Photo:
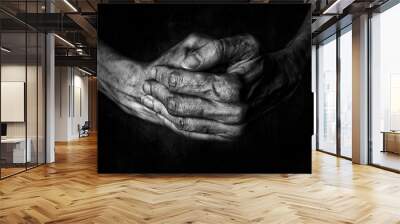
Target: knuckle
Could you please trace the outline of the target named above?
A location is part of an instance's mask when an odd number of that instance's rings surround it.
[[[150,91],[153,96],[153,94],[157,97],[161,95],[162,95],[163,91],[163,88],[157,83],[151,83],[150,87],[151,91]]]
[[[177,118],[176,123],[176,127],[180,130],[187,130],[189,129],[188,120],[189,119],[183,118]]]
[[[199,73],[194,73],[194,75],[190,78],[186,79],[186,81],[192,88],[197,89],[201,89],[207,86],[207,83],[208,79],[203,74]]]
[[[213,82],[213,91],[217,98],[222,101],[229,102],[236,102],[240,100],[241,90],[242,92],[242,86],[241,82],[237,79],[233,77],[228,77],[224,77],[215,79]]]
[[[167,109],[169,113],[174,114],[178,114],[181,110],[181,104],[180,100],[179,100],[175,97],[168,97],[167,100],[166,105],[167,103]]]
[[[179,71],[174,71],[170,72],[168,80],[168,85],[169,87],[174,89],[175,88],[179,87],[181,85],[182,81],[182,77]]]
[[[158,114],[161,114],[162,112],[162,106],[163,108],[162,104],[156,101],[155,103],[154,101],[154,109],[153,107],[154,111]]]
[[[198,33],[192,33],[188,35],[184,42],[188,45],[190,45],[188,46],[192,45],[197,42],[203,39],[205,39],[205,37]]]

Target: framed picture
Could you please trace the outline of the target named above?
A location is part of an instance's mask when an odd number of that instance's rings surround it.
[[[313,99],[311,89],[311,11],[309,4],[148,4],[108,5],[99,5],[98,20],[98,108],[99,112],[98,155],[98,172],[103,173],[177,173],[311,173],[311,138],[313,130]]]

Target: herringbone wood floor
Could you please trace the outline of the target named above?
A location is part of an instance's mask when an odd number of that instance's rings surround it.
[[[212,223],[371,223],[375,224],[400,223],[400,175],[368,166],[353,165],[348,161],[317,152],[313,153],[313,175],[307,175],[121,175],[99,175],[96,171],[96,141],[95,136],[66,144],[57,144],[57,163],[40,167],[7,179],[0,181],[0,223]]]

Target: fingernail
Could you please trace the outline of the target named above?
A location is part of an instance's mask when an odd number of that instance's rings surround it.
[[[151,87],[149,83],[147,82],[146,81],[143,85],[143,91],[148,94],[151,94]]]
[[[147,107],[151,109],[153,109],[154,103],[153,105],[153,100],[148,97],[144,96],[141,100],[143,104]]]
[[[201,62],[200,58],[198,56],[194,54],[189,54],[191,55],[188,55],[185,59],[182,64],[182,67],[186,69],[194,69],[200,66]]]

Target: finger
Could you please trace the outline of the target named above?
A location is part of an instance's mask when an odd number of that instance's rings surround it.
[[[222,50],[218,40],[213,40],[198,49],[197,49],[187,53],[181,65],[182,67],[183,68],[188,70],[197,71],[204,70],[210,68],[219,63],[223,63],[222,54]]]
[[[188,53],[192,52],[195,49],[201,48],[211,41],[211,39],[203,35],[198,34],[194,33],[195,34],[191,34],[182,41],[180,42],[170,49],[159,58],[152,64],[157,65],[166,65],[177,68],[182,68],[183,61],[184,61]],[[189,61],[186,63],[190,63],[190,58]]]
[[[158,119],[159,120],[155,113],[151,110],[146,107],[139,101],[133,96],[119,89],[115,88],[114,88],[108,84],[102,81],[99,81],[99,90],[103,92],[108,97],[118,105],[125,113],[136,116],[145,120],[146,120],[157,123]]]
[[[260,56],[249,60],[241,61],[240,61],[228,67],[227,72],[229,74],[238,74],[243,82],[246,84],[248,84],[252,83],[262,76],[259,75],[262,73],[264,64],[263,65],[263,60]]]
[[[238,102],[240,99],[241,84],[238,80],[236,76],[230,75],[217,75],[208,73],[194,72],[178,69],[174,69],[163,66],[156,66],[151,68],[149,77],[159,82],[168,88],[170,91],[183,94],[195,96],[214,101],[225,102]]]
[[[159,118],[164,122],[164,125],[168,127],[175,132],[184,136],[195,139],[204,140],[214,140],[225,141],[229,139],[227,139],[218,135],[214,135],[199,133],[183,131],[176,128],[172,122],[163,116],[159,114]]]
[[[245,107],[241,105],[231,104],[225,104],[225,103],[209,101],[201,98],[171,93],[166,87],[159,83],[154,81],[146,81],[143,87],[143,91],[147,94],[152,96],[160,101],[166,108],[169,113],[176,116],[186,117],[190,117],[203,118],[212,120],[224,123],[239,123],[243,120],[245,111]]]
[[[168,111],[162,103],[156,99],[150,96],[144,96],[142,102],[144,105],[154,111],[158,114],[160,118],[164,119],[166,125],[175,131],[185,135],[185,136],[199,138],[206,138],[204,139],[214,138],[222,140],[227,139],[233,139],[240,135],[242,131],[244,125],[228,125],[208,120],[193,118],[176,117],[168,113]]]
[[[217,40],[213,40],[201,47],[197,49],[192,52],[187,54],[182,63],[182,67],[188,70],[197,71],[208,69],[217,65],[226,63],[233,64],[239,61],[245,60],[249,60],[255,57],[259,54],[259,45],[255,38],[250,35],[240,35],[232,37]]]

